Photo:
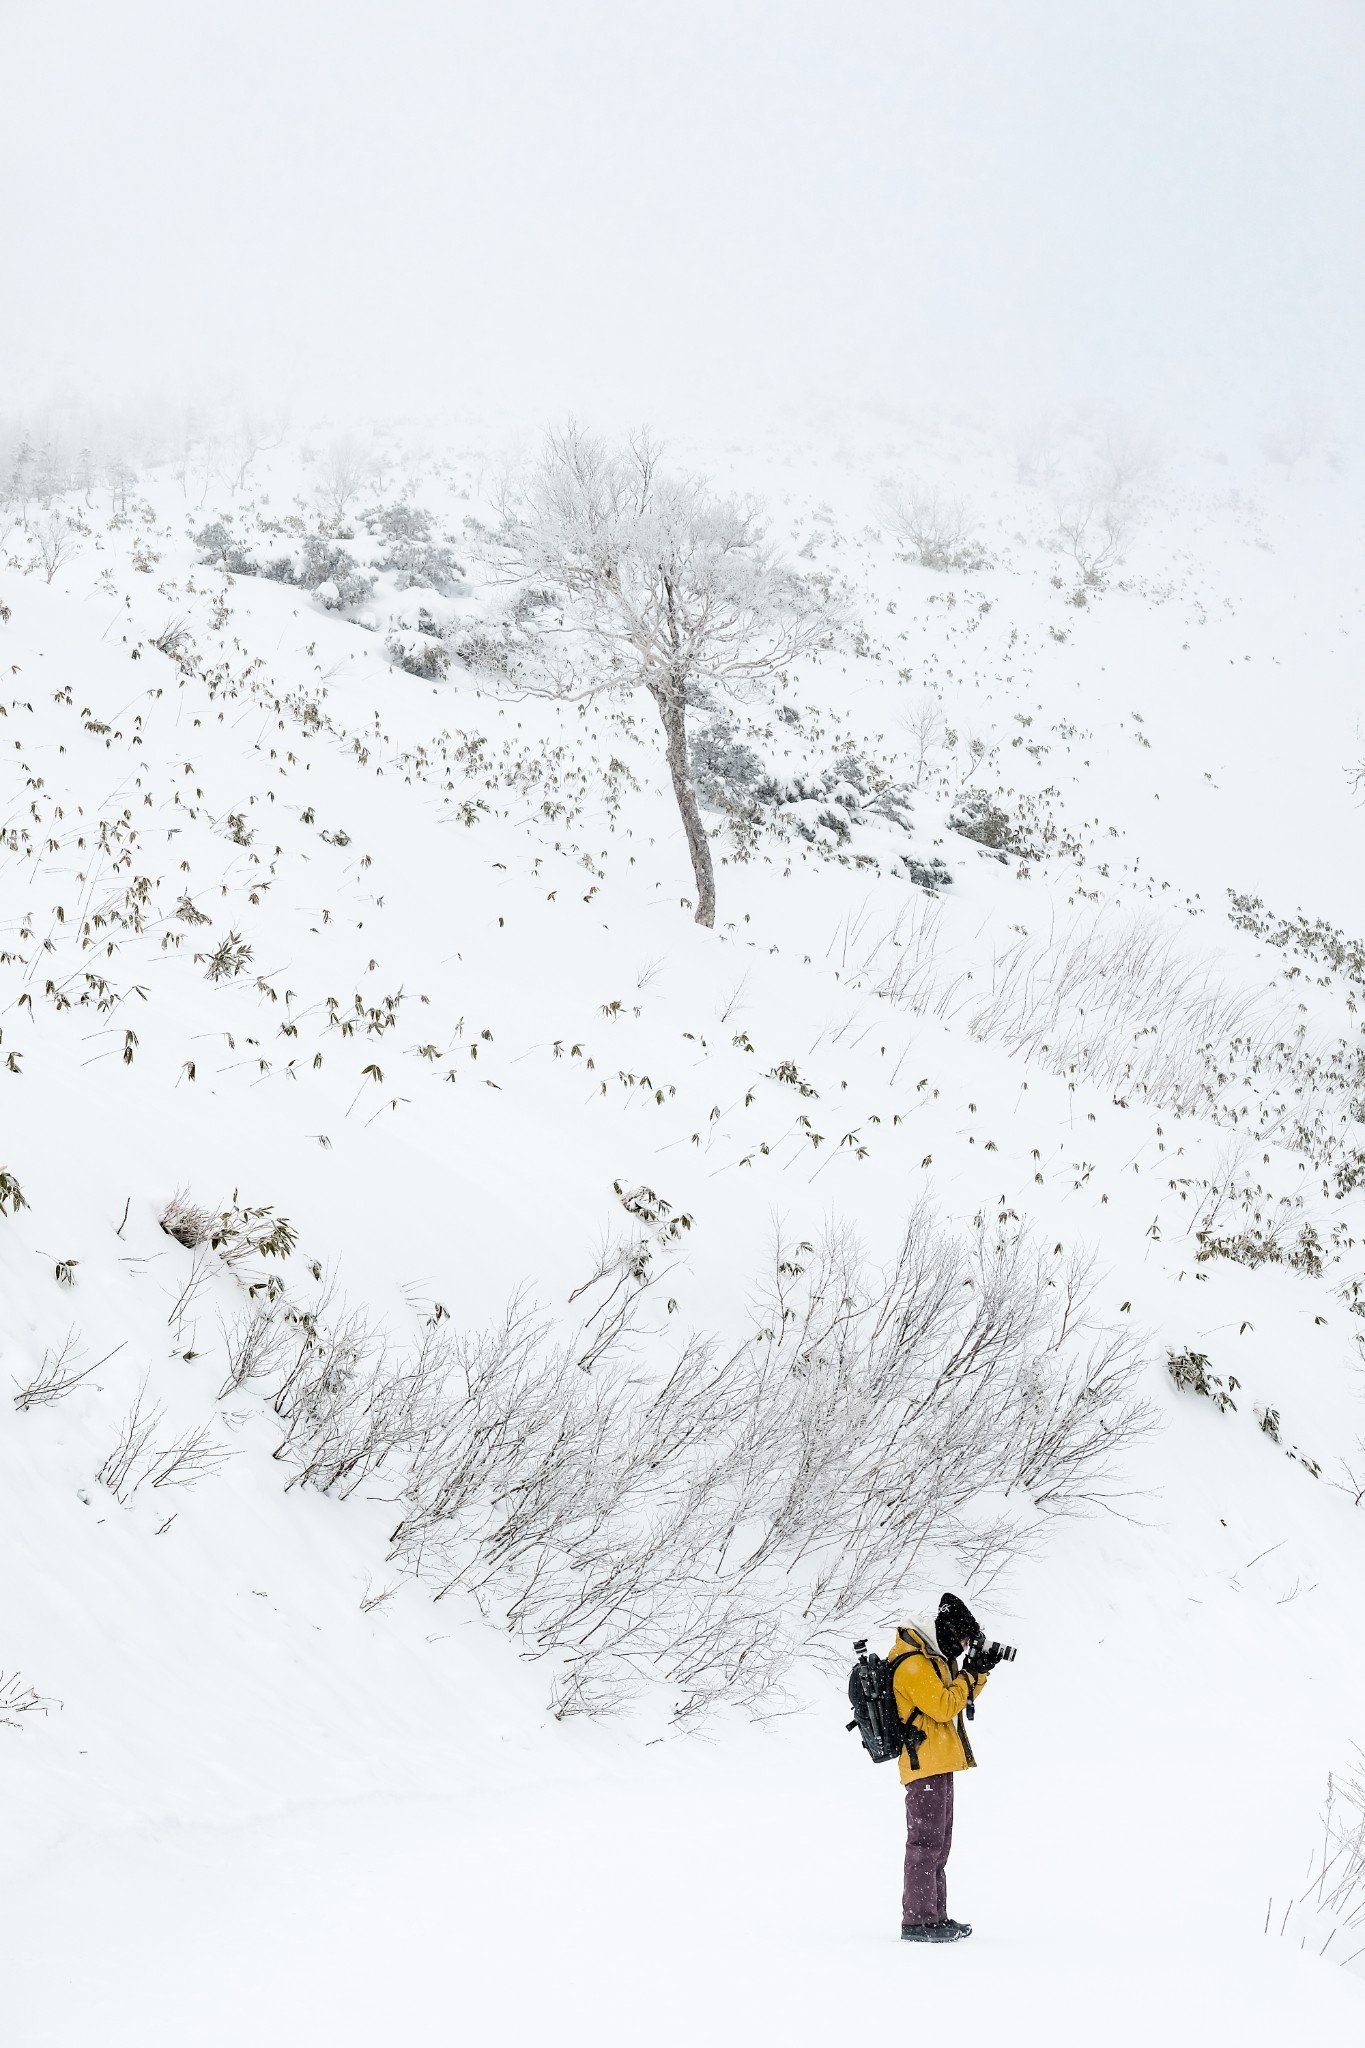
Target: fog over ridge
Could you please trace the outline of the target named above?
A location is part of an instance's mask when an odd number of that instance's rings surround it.
[[[1365,346],[1360,223],[1365,192],[1365,21],[1348,4],[1153,0],[1116,10],[1077,4],[798,4],[639,9],[614,0],[457,5],[231,0],[209,12],[152,0],[52,0],[8,9],[0,369],[12,395],[230,391],[304,412],[510,406],[533,417],[574,403],[610,416],[742,417],[751,403],[789,397],[1023,407],[1047,397],[1188,413],[1239,405],[1254,413],[1304,393],[1353,423]]]

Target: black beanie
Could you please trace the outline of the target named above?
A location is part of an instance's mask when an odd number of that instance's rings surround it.
[[[958,1596],[946,1591],[940,1601],[935,1623],[936,1642],[942,1654],[953,1659],[960,1657],[966,1645],[981,1633],[979,1625],[970,1610]]]

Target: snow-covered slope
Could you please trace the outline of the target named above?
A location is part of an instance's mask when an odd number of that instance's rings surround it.
[[[1298,1906],[1328,1770],[1347,1773],[1365,1721],[1361,1411],[1361,903],[1359,510],[1344,467],[1205,453],[1134,464],[1123,563],[1087,586],[1057,536],[1056,496],[984,430],[867,419],[787,423],[740,449],[673,451],[766,500],[792,562],[846,595],[847,627],[764,694],[696,724],[719,866],[716,931],[690,922],[691,879],[648,703],[530,697],[524,621],[485,563],[496,445],[393,464],[324,526],[314,492],[329,470],[292,449],[259,454],[239,489],[171,464],[60,504],[79,547],[48,579],[18,525],[0,579],[0,754],[7,764],[0,874],[0,1335],[5,1576],[0,1661],[15,1708],[3,1737],[7,2042],[362,2041],[394,2023],[560,2039],[818,2039],[907,1989],[935,2026],[974,2008],[1021,2040],[1237,2039],[1360,2020],[1360,1980],[1298,1950],[1328,1927]],[[686,1687],[666,1658],[617,1718],[580,1717],[574,1658],[515,1577],[445,1571],[393,1533],[406,1511],[397,1456],[306,1484],[308,1421],[241,1350],[255,1317],[310,1316],[378,1385],[426,1342],[475,1344],[518,1298],[552,1350],[603,1308],[619,1246],[649,1253],[632,1370],[648,1379],[692,1337],[730,1356],[763,1319],[774,1249],[856,1237],[865,1266],[889,1261],[917,1204],[958,1240],[1026,1237],[1050,1276],[1093,1254],[1092,1326],[1132,1350],[1149,1428],[1115,1447],[1102,1502],[1069,1519],[1012,1498],[1018,1554],[974,1596],[992,1631],[1021,1645],[983,1704],[950,1879],[975,1941],[939,1959],[896,1944],[900,1801],[844,1734],[838,1656],[800,1655],[761,1726],[722,1705],[691,1735],[669,1729]],[[966,495],[986,561],[937,572],[906,558],[883,513],[912,472]],[[421,506],[448,561],[412,583],[373,504]],[[838,1640],[932,1605],[948,1563],[930,1546],[913,1578]],[[302,583],[310,534],[374,583]],[[1078,422],[1055,461],[1101,460],[1105,434]],[[166,1234],[175,1196],[206,1217]],[[240,571],[288,559],[293,582]]]

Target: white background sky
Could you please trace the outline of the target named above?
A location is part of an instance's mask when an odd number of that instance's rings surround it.
[[[1034,395],[1203,405],[1232,388],[1256,411],[1306,391],[1353,415],[1365,349],[1365,5],[1341,0],[689,0],[0,0],[3,113],[0,123],[0,370],[19,396],[71,381],[83,390],[238,388],[382,411],[484,400],[633,412],[713,407],[729,416],[759,398],[814,394],[1019,403]]]

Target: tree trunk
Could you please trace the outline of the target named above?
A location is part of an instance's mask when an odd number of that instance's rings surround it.
[[[709,928],[715,924],[715,879],[710,847],[697,802],[689,766],[685,725],[685,701],[680,687],[671,681],[651,689],[666,735],[666,755],[675,798],[686,835],[699,897],[694,921]]]

